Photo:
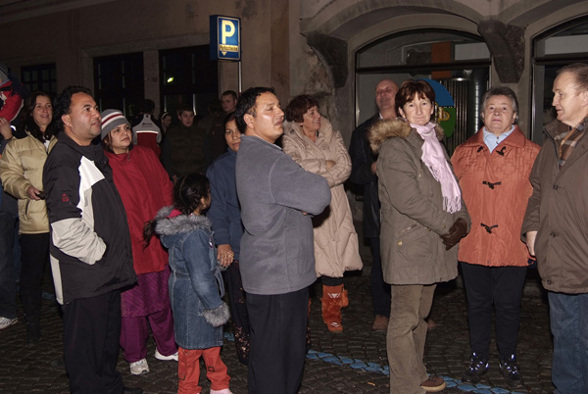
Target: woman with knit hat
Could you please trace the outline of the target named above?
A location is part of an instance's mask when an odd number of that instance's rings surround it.
[[[168,286],[170,271],[168,265],[168,254],[158,241],[151,242],[146,247],[143,241],[143,230],[146,222],[153,218],[159,209],[172,203],[172,184],[166,172],[155,154],[151,149],[133,145],[130,124],[120,110],[109,109],[102,112],[102,130],[101,137],[109,163],[113,170],[113,178],[126,210],[132,244],[134,267],[138,280],[137,285],[121,294],[121,307],[122,315],[120,344],[125,358],[130,364],[131,374],[138,375],[150,372],[146,358],[147,350],[146,346],[150,325],[156,344],[155,358],[163,361],[178,360],[177,347],[175,341]]]

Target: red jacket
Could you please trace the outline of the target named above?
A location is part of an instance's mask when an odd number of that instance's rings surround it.
[[[460,243],[458,258],[462,262],[487,266],[526,266],[529,257],[526,246],[520,239],[521,229],[528,199],[532,192],[532,187],[528,177],[540,147],[526,138],[516,125],[515,130],[490,153],[483,139],[483,130],[479,131],[456,149],[452,158],[453,167],[460,184],[463,196],[472,220],[471,232]]]
[[[127,216],[131,237],[134,267],[136,274],[140,274],[163,271],[168,263],[168,255],[157,238],[153,237],[149,245],[144,249],[143,236],[143,230],[145,222],[154,219],[159,209],[172,204],[173,187],[168,175],[155,154],[151,149],[135,145],[128,154],[117,155],[110,152],[106,152],[113,174],[114,182],[120,194]]]

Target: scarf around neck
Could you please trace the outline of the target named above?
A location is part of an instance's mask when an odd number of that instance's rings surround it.
[[[425,164],[434,178],[441,186],[443,198],[443,210],[453,214],[461,209],[461,191],[447,160],[446,160],[443,149],[436,135],[434,123],[429,122],[427,125],[420,125],[410,124],[424,140],[421,159]]]

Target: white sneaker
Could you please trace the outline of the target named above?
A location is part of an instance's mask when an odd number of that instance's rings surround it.
[[[156,348],[155,357],[157,359],[163,361],[172,361],[170,360],[178,361],[178,352],[175,353],[171,355],[167,356],[162,355]]]
[[[228,389],[230,388],[225,388],[227,389],[217,390],[210,390],[210,394],[232,394],[232,392]]]
[[[12,319],[5,317],[0,317],[0,330],[4,329],[8,327],[17,323],[18,322],[18,318],[14,318]]]
[[[149,367],[146,359],[142,359],[136,362],[130,363],[130,373],[133,375],[140,375],[147,374],[149,371]]]

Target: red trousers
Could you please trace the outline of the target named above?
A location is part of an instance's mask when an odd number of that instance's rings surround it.
[[[227,372],[227,368],[220,357],[220,353],[221,347],[214,347],[206,349],[193,349],[195,350],[185,349],[180,347],[178,353],[179,357],[178,368],[178,376],[179,380],[178,387],[178,394],[192,394],[201,392],[202,387],[198,385],[200,374],[200,357],[202,356],[206,365],[207,377],[211,382],[211,390],[221,390],[229,388],[230,377]]]

